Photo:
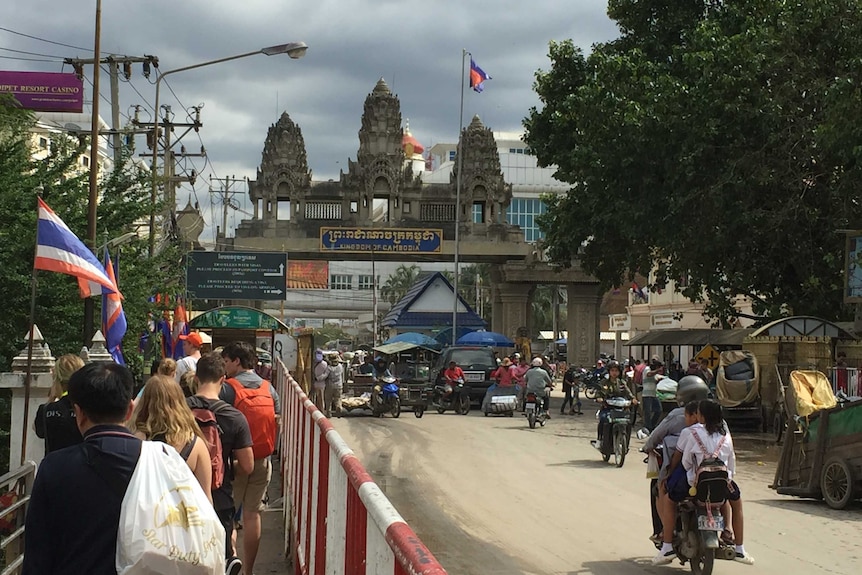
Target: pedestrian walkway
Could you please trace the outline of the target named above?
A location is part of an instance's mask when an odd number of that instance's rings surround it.
[[[273,475],[268,489],[269,505],[262,515],[262,537],[255,567],[255,575],[274,574],[293,574],[294,570],[292,563],[284,554],[284,531],[283,509],[282,478],[280,474],[281,466],[274,460],[273,465]],[[242,531],[238,531],[237,547],[241,554],[242,547],[241,542]]]

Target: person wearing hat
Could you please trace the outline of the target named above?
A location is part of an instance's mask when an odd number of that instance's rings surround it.
[[[644,370],[643,377],[642,397],[643,409],[644,425],[649,432],[652,432],[657,426],[661,417],[662,411],[661,405],[657,397],[657,387],[659,376],[664,376],[664,367],[660,356],[654,354],[650,361],[649,367]]]
[[[177,362],[177,366],[174,378],[179,383],[185,373],[189,371],[195,372],[198,360],[201,358],[201,349],[203,342],[201,335],[197,332],[180,335],[179,338],[183,343],[183,352],[185,356]]]

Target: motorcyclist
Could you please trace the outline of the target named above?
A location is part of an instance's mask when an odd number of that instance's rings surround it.
[[[608,420],[610,412],[610,407],[605,400],[615,397],[622,397],[631,401],[633,405],[638,404],[627,383],[622,377],[621,367],[618,361],[612,360],[607,364],[608,378],[599,380],[601,387],[598,395],[602,401],[602,406],[599,413],[599,418],[597,434],[597,441],[600,445],[602,439],[604,427]]]
[[[465,381],[464,371],[459,367],[455,361],[450,361],[447,368],[443,373],[444,385],[443,394],[443,398],[449,398],[453,392],[456,385]]]
[[[377,356],[374,361],[374,369],[373,374],[375,381],[385,378],[394,378],[394,377],[389,369],[389,363],[383,356]]]
[[[553,383],[548,373],[543,367],[543,361],[541,357],[536,357],[531,361],[531,366],[524,375],[524,379],[526,383],[526,392],[535,394],[538,399],[543,399],[543,408],[546,414],[547,419],[550,419],[549,408],[549,403],[550,397],[545,388],[553,389]]]
[[[686,426],[685,405],[691,402],[699,401],[709,398],[709,387],[702,378],[694,375],[689,375],[679,379],[676,396],[679,407],[672,410],[668,414],[648,437],[641,451],[649,453],[660,446],[664,448],[662,462],[662,467],[657,478],[652,479],[650,487],[650,499],[653,521],[653,534],[650,539],[654,541],[660,540],[662,528],[656,505],[658,494],[658,484],[666,478],[668,465],[675,450],[679,435]]]

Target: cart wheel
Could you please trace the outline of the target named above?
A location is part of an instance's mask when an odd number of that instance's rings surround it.
[[[854,497],[854,481],[850,467],[844,460],[837,456],[833,456],[827,460],[823,467],[821,477],[821,489],[823,497],[828,505],[834,509],[844,509]]]
[[[445,411],[445,409],[441,407],[438,407],[437,410],[438,414],[443,414]]]
[[[414,409],[414,416],[417,418],[422,418],[424,414],[424,407],[417,407],[415,408]]]
[[[773,431],[776,444],[781,444],[783,439],[784,434],[787,428],[787,420],[782,410],[776,410],[773,419]]]
[[[396,397],[394,400],[394,403],[392,408],[391,411],[393,418],[399,418],[401,413],[401,404],[400,399]]]

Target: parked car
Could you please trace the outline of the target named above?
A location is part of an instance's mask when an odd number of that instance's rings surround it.
[[[465,384],[469,391],[471,402],[481,403],[487,390],[494,382],[490,377],[492,372],[498,368],[492,348],[488,347],[468,346],[453,346],[444,349],[433,369],[434,381],[438,384],[443,382],[443,373],[451,361],[455,361],[458,366],[463,370],[465,377]]]

